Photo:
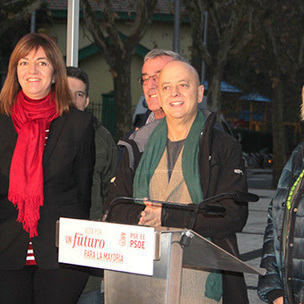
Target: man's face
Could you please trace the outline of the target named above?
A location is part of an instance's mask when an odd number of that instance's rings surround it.
[[[69,87],[72,93],[73,99],[73,101],[78,110],[84,111],[87,106],[88,106],[89,102],[89,97],[86,96],[86,86],[84,82],[83,81],[73,77],[68,77],[68,81]]]
[[[169,63],[165,66],[160,74],[159,81],[159,90],[160,104],[168,120],[175,120],[177,119],[184,123],[190,122],[192,123],[196,116],[198,103],[202,101],[204,89],[203,86],[200,86],[198,76],[193,67],[183,62],[174,61]]]
[[[146,101],[149,109],[154,112],[159,111],[160,107],[158,97],[158,77],[160,72],[165,65],[169,62],[173,60],[171,56],[159,56],[152,59],[148,59],[144,64],[142,68],[142,77],[147,79],[143,84],[143,89]]]

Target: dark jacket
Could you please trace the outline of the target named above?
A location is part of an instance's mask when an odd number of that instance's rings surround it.
[[[274,198],[271,202],[268,211],[268,223],[265,231],[261,267],[266,268],[267,272],[265,276],[260,277],[258,287],[258,295],[265,301],[270,303],[277,298],[284,295],[286,304],[299,303],[303,303],[304,299],[304,228],[304,182],[303,180],[291,206],[291,214],[286,236],[285,255],[283,253],[282,241],[284,237],[282,233],[287,210],[286,203],[291,187],[304,168],[304,143],[300,143],[293,153],[283,169]]]
[[[96,117],[93,117],[93,124],[95,132],[95,141],[96,159],[94,168],[91,200],[90,219],[95,220],[100,220],[102,217],[103,209],[103,205],[108,193],[108,188],[111,179],[114,175],[115,167],[116,167],[118,150],[115,142],[111,134],[101,123]],[[91,268],[89,273],[94,274],[89,277],[88,281],[83,291],[85,293],[100,290],[101,283],[103,275],[103,270],[99,269]]]
[[[205,198],[222,193],[240,191],[247,191],[247,182],[242,159],[242,153],[241,146],[237,140],[228,134],[213,127],[215,122],[215,117],[213,114],[208,117],[200,140],[199,161],[198,163],[200,171],[202,189]],[[199,213],[193,230],[205,237],[210,237],[213,242],[229,252],[237,256],[239,255],[236,237],[236,233],[242,231],[248,216],[248,208],[247,203],[237,203],[230,199],[221,201],[221,203],[226,209],[227,213],[225,216],[211,217],[206,216],[202,213]],[[133,197],[133,180],[135,171],[130,164],[130,159],[133,159],[128,154],[128,149],[126,149],[123,159],[116,173],[116,180],[110,185],[108,198],[105,204],[105,211],[111,202],[115,197],[122,196]],[[232,303],[248,303],[246,287],[242,274],[225,272],[223,276],[223,287],[224,291],[223,300],[223,304]],[[109,221],[131,224],[137,224],[139,220],[141,211],[146,207],[138,204],[126,204],[125,202],[120,204],[115,204],[108,218]],[[163,208],[162,213],[162,226],[188,228],[192,212],[185,211],[181,212],[180,210],[171,208]],[[134,141],[128,140],[127,143],[132,148],[134,155],[134,168],[136,168],[140,159],[145,144]],[[149,128],[149,124],[145,127]]]
[[[55,119],[51,124],[48,138],[43,157],[44,189],[44,202],[40,210],[40,219],[38,223],[38,237],[33,237],[33,245],[34,253],[38,266],[45,269],[58,268],[58,261],[57,248],[55,247],[56,223],[59,217],[88,218],[90,208],[92,177],[95,158],[94,133],[91,115],[75,109],[71,109],[69,114]],[[11,161],[17,138],[17,134],[10,117],[0,114],[0,234],[0,270],[18,270],[24,266],[29,242],[29,235],[23,228],[22,224],[16,221],[18,213],[14,206],[8,199],[9,174]]]
[[[116,167],[118,150],[117,146],[110,132],[94,117],[95,143],[95,149],[96,153],[93,180],[91,201],[90,218],[94,220],[100,220],[102,216],[103,210],[103,204],[107,196],[108,192],[108,188],[111,180],[114,175],[115,167]]]

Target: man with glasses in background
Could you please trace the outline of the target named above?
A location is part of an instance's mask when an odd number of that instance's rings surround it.
[[[144,62],[142,69],[142,73],[138,80],[142,86],[144,94],[148,109],[144,114],[138,125],[136,125],[137,129],[146,124],[156,119],[160,119],[164,117],[164,113],[159,104],[157,93],[158,87],[158,80],[159,74],[163,67],[169,62],[174,60],[181,61],[185,61],[185,59],[179,54],[172,51],[159,49],[154,49],[145,55]]]

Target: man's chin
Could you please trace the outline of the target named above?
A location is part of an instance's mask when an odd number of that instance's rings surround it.
[[[159,104],[158,99],[151,99],[150,97],[149,101],[147,101],[148,108],[152,111],[153,111],[153,112],[158,110],[160,109],[160,105]]]

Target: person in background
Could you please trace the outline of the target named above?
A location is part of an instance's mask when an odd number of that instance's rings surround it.
[[[179,54],[175,52],[167,50],[159,49],[153,49],[145,55],[144,59],[144,63],[142,67],[142,73],[138,80],[142,86],[146,103],[147,103],[148,109],[143,115],[142,119],[136,124],[137,129],[146,124],[147,124],[155,119],[160,119],[164,117],[164,113],[159,104],[158,95],[158,80],[159,74],[163,67],[169,62],[173,60],[184,61],[186,60]]]
[[[56,43],[47,35],[31,33],[25,36],[18,42],[10,57],[7,77],[0,94],[0,247],[0,303],[21,304],[70,304],[76,303],[88,279],[88,274],[77,267],[58,264],[58,249],[55,245],[56,223],[60,217],[69,217],[81,219],[88,219],[91,202],[91,192],[95,155],[94,133],[92,115],[78,110],[71,104],[72,98],[67,82],[66,69],[62,55]]]
[[[91,202],[90,219],[95,220],[100,220],[103,212],[103,203],[107,196],[108,190],[108,186],[112,177],[114,176],[114,172],[117,160],[117,146],[110,132],[94,117],[95,140],[96,154],[96,160],[94,169]],[[89,78],[86,72],[77,67],[67,67],[68,83],[73,96],[74,103],[79,110],[84,111],[89,104]],[[102,278],[99,276],[90,276],[85,288],[83,291],[77,304],[99,304],[104,303],[104,299],[103,288],[101,291],[101,282]]]
[[[138,120],[134,128],[132,128],[125,138],[118,141],[119,151],[117,166],[117,170],[124,157],[129,157],[130,164],[128,166],[133,167],[133,155],[138,149],[142,152],[145,144],[150,134],[158,123],[160,119],[164,117],[164,113],[159,104],[157,90],[158,92],[158,77],[161,70],[167,63],[173,60],[184,61],[186,60],[179,54],[169,50],[158,49],[154,49],[148,52],[144,58],[144,63],[142,69],[142,73],[138,80],[142,87],[145,99],[148,106],[148,110]],[[135,150],[134,153],[132,146]]]
[[[105,211],[113,199],[121,196],[126,197],[143,197],[154,200],[190,204],[197,204],[203,200],[215,195],[228,192],[247,191],[247,180],[243,162],[241,145],[236,139],[215,127],[216,115],[210,114],[207,119],[196,105],[202,101],[204,89],[199,83],[198,75],[194,68],[185,62],[177,61],[171,61],[164,66],[160,72],[158,86],[159,102],[165,116],[154,129],[148,140],[143,153],[137,152],[134,156],[134,170],[128,168],[129,161],[121,163],[125,170],[118,170],[115,181],[111,184],[109,197],[105,204]],[[217,245],[236,256],[239,256],[236,233],[241,231],[246,223],[248,215],[248,203],[236,203],[231,199],[225,199],[220,202],[226,209],[226,214],[222,216],[207,216],[203,213],[199,213],[192,229],[204,237],[210,238]],[[107,220],[111,222],[155,226],[187,228],[193,215],[191,211],[159,206],[148,202],[146,206],[142,204],[128,204],[122,199],[116,204],[112,206],[111,212],[107,214]],[[247,291],[243,274],[224,271],[219,274],[213,275],[213,279],[208,279],[209,273],[201,273],[200,280],[202,287],[199,291],[200,295],[196,298],[197,292],[188,290],[187,294],[189,303],[248,303]],[[185,274],[192,283],[191,275]],[[212,280],[214,283],[213,288],[209,285]]]
[[[261,268],[266,268],[266,274],[259,277],[258,288],[258,294],[261,299],[267,303],[282,304],[304,303],[304,249],[303,245],[304,239],[304,207],[304,183],[303,179],[304,173],[304,142],[301,142],[295,149],[290,157],[283,170],[279,180],[276,192],[269,206],[267,226],[265,230],[261,264]],[[304,121],[304,88],[303,86],[302,95],[301,117]]]

